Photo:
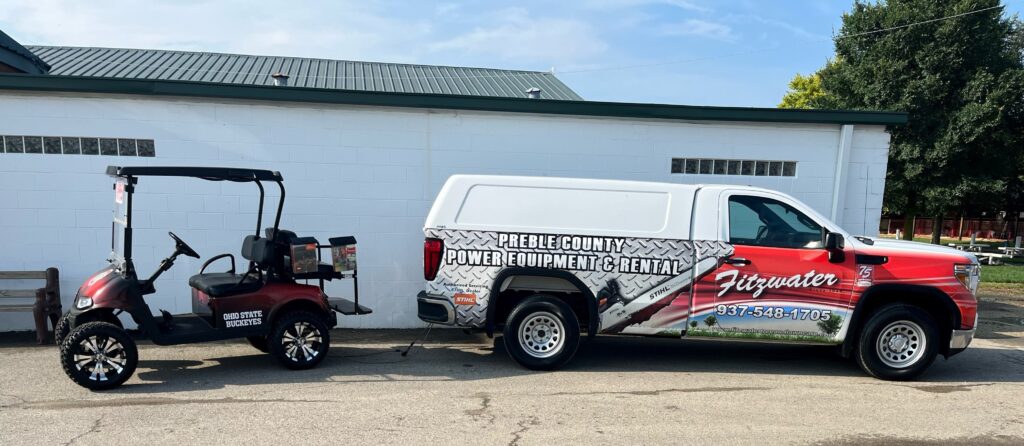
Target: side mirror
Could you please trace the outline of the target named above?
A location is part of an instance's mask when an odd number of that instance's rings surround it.
[[[827,250],[829,258],[829,262],[834,263],[841,263],[845,261],[845,240],[841,234],[833,232],[828,232],[825,237],[825,249]]]

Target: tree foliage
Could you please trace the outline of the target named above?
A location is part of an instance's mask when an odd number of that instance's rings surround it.
[[[708,327],[712,327],[717,324],[717,317],[714,315],[708,315],[704,320],[705,325]]]
[[[809,104],[816,108],[906,111],[909,115],[909,124],[892,127],[885,196],[885,208],[911,216],[922,214],[937,215],[964,208],[984,210],[1006,208],[1008,197],[1024,195],[1022,168],[1024,164],[1024,28],[1016,17],[1004,17],[1002,7],[952,18],[948,17],[999,6],[999,0],[886,0],[875,2],[857,1],[842,18],[842,27],[835,39],[836,58],[819,71],[821,91]]]
[[[799,109],[814,108],[815,104],[822,100],[825,94],[821,86],[821,78],[819,74],[815,73],[805,76],[798,73],[794,77],[789,84],[789,88],[778,108],[786,108]]]
[[[831,314],[829,318],[830,319],[818,321],[817,325],[822,332],[827,336],[833,336],[839,331],[842,326],[843,318],[836,314]]]

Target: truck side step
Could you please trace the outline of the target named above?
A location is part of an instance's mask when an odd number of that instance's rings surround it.
[[[358,305],[354,302],[347,299],[335,297],[330,297],[328,300],[330,307],[336,311],[345,315],[363,315],[372,313],[372,309],[361,305]]]

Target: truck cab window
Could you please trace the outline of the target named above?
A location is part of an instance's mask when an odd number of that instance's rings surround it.
[[[730,244],[788,248],[823,248],[823,228],[804,214],[784,203],[770,198],[737,195],[729,198],[729,222]]]

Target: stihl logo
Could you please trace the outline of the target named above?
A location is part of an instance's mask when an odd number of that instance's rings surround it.
[[[829,286],[837,284],[840,280],[833,274],[829,273],[825,274],[817,273],[813,270],[801,275],[797,274],[792,276],[772,277],[766,278],[756,274],[739,276],[739,270],[728,270],[715,275],[720,287],[719,297],[734,289],[741,292],[752,292],[752,298],[758,298],[767,289],[798,288]]]

